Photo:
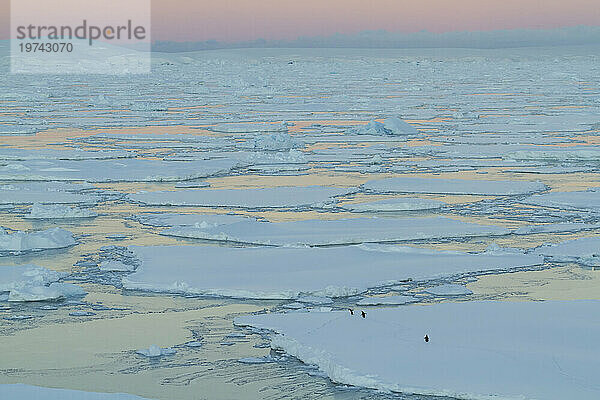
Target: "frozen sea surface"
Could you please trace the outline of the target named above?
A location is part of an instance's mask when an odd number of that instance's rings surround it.
[[[406,241],[495,236],[507,235],[510,231],[502,227],[469,223],[442,217],[414,218],[377,218],[373,217],[332,220],[309,220],[277,223],[245,221],[214,227],[188,226],[171,228],[161,232],[162,235],[241,243],[284,246],[313,246]]]
[[[123,278],[124,288],[157,292],[194,294],[243,298],[276,299],[297,299],[302,302],[302,296],[309,295],[333,297],[344,297],[364,292],[368,289],[395,284],[410,280],[421,281],[471,274],[507,271],[533,267],[542,263],[542,257],[516,253],[500,255],[434,251],[414,248],[396,248],[391,251],[382,251],[352,246],[329,248],[234,248],[199,246],[134,246],[130,248],[141,262],[136,272]]]
[[[317,312],[256,315],[236,318],[235,324],[274,331],[271,347],[282,350],[308,364],[315,364],[333,381],[346,384],[402,393],[447,396],[463,399],[535,399],[562,400],[566,398],[597,399],[600,395],[595,366],[600,355],[596,344],[600,330],[599,301],[554,301],[550,302],[466,302],[370,310],[365,318],[345,312]],[[431,339],[428,343],[424,341],[425,334]]]

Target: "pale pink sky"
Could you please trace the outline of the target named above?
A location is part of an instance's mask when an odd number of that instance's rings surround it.
[[[315,36],[383,29],[392,32],[413,32],[423,30],[435,32],[529,28],[552,28],[579,25],[600,25],[600,0],[369,0],[152,0],[152,40],[199,41],[213,39],[221,41],[237,41],[261,38],[270,39],[292,39],[302,36]],[[8,21],[9,11],[9,0],[0,0],[0,16],[3,21]],[[0,23],[0,36],[7,37],[8,23]]]
[[[201,40],[214,39],[224,41],[236,41],[260,38],[273,39],[292,39],[301,36],[315,36],[383,29],[394,32],[413,32],[423,30],[435,32],[524,28],[552,28],[577,25],[600,25],[600,0],[369,0],[204,0],[200,1],[180,0],[153,0],[153,40]]]

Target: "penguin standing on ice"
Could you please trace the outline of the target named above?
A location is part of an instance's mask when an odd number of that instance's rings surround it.
[[[361,314],[362,318],[366,318],[366,313],[363,311],[361,311]]]
[[[424,338],[424,340],[427,344],[429,342],[429,338],[427,334],[426,334]]]
[[[349,311],[351,315],[354,315],[354,313],[353,309],[349,308]]]

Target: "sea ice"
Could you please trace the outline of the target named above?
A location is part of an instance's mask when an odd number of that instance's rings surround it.
[[[13,266],[0,266],[0,292],[10,292],[32,286],[44,287],[63,278],[66,274],[35,265],[27,264],[29,265]]]
[[[562,400],[568,398],[594,400],[600,397],[600,387],[597,382],[598,340],[600,333],[599,301],[552,301],[548,302],[465,302],[369,310],[365,319],[347,312],[317,312],[255,315],[235,318],[235,325],[275,331],[271,346],[299,359],[305,363],[315,365],[334,382],[408,394],[447,396],[463,399],[533,399]],[[423,339],[425,334],[431,339],[427,344]]]
[[[61,228],[52,228],[42,231],[25,232],[19,231],[12,233],[7,232],[4,228],[0,227],[0,256],[3,253],[18,254],[42,250],[63,248],[71,246],[77,243],[73,237],[72,233]]]
[[[284,132],[268,134],[262,134],[255,137],[252,143],[255,150],[272,151],[283,151],[288,150],[295,148],[302,147],[304,144],[297,139],[290,135]]]
[[[570,262],[579,263],[588,266],[600,266],[600,237],[585,237],[566,241],[556,244],[549,244],[541,246],[535,249],[534,253],[546,256],[555,262]]]
[[[212,228],[205,228],[194,226],[174,227],[161,232],[162,235],[221,241],[267,245],[292,246],[310,246],[380,242],[412,241],[416,240],[506,235],[510,230],[496,226],[474,224],[443,217],[413,218],[373,218],[357,218],[333,220],[306,220],[276,223],[249,221],[244,221]]]
[[[30,284],[24,285],[19,288],[14,289],[9,292],[8,302],[22,302],[45,301],[49,301],[74,297],[83,296],[88,293],[75,284],[63,283],[54,282],[47,286],[35,286]]]
[[[355,304],[365,306],[390,305],[402,305],[412,303],[419,301],[417,298],[411,296],[399,295],[394,295],[392,296],[382,296],[363,298]]]
[[[435,209],[440,208],[446,205],[446,203],[437,200],[416,198],[394,198],[392,199],[388,199],[370,202],[360,203],[347,203],[340,205],[341,208],[353,212],[384,212],[407,211],[415,211]]]
[[[29,214],[23,217],[27,219],[59,219],[82,218],[89,218],[97,216],[97,213],[91,210],[76,208],[74,208],[59,204],[46,204],[34,203]]]
[[[600,211],[600,190],[589,190],[587,191],[561,192],[553,192],[536,195],[531,196],[521,201],[522,203],[546,207],[555,208],[578,209],[585,210]]]
[[[375,136],[382,135],[398,136],[411,135],[417,135],[419,132],[411,125],[396,117],[384,119],[383,123],[374,120],[365,125],[351,129],[348,133],[360,135],[371,135]]]
[[[416,193],[449,194],[486,195],[519,195],[543,191],[546,190],[546,186],[540,182],[518,181],[496,181],[480,180],[429,178],[408,177],[394,177],[371,181],[364,184],[364,188],[369,191],[381,193]]]
[[[186,214],[164,213],[146,213],[133,216],[137,221],[144,225],[159,227],[188,226],[195,226],[197,225],[204,228],[230,224],[250,219],[252,218],[241,215],[217,214]]]
[[[279,208],[309,206],[331,201],[333,197],[354,193],[357,189],[351,188],[340,188],[317,186],[309,186],[305,187],[283,187],[248,189],[225,189],[215,190],[209,189],[151,192],[138,193],[130,195],[131,200],[148,205],[167,205],[190,206],[223,207],[256,208]]]
[[[513,231],[514,234],[520,235],[524,235],[542,233],[552,233],[573,232],[577,232],[587,230],[600,229],[600,224],[574,223],[549,223],[551,224],[537,225],[533,225],[523,226],[518,228]]]
[[[123,285],[126,289],[243,298],[286,299],[303,300],[307,296],[342,297],[362,293],[371,288],[400,283],[407,280],[425,281],[482,272],[499,272],[541,265],[543,257],[520,253],[502,254],[473,254],[437,251],[393,246],[395,250],[383,251],[355,246],[324,248],[232,248],[206,246],[131,246],[130,249],[140,261],[140,265],[133,274],[123,277]]]
[[[117,160],[83,160],[79,161],[63,160],[52,160],[42,161],[38,160],[24,161],[19,164],[19,169],[7,169],[7,167],[0,167],[0,180],[26,180],[43,181],[52,180],[63,181],[82,180],[88,182],[126,182],[149,181],[176,181],[196,179],[228,173],[231,169],[238,165],[237,161],[228,159],[189,161],[169,161],[146,159],[121,159]]]
[[[0,398],[14,400],[103,400],[150,400],[135,395],[120,393],[102,393],[42,387],[22,384],[0,384]]]
[[[24,185],[0,185],[0,204],[32,204],[36,203],[49,204],[94,204],[98,201],[95,197],[84,194],[72,193],[68,191],[58,190],[52,190],[52,187],[45,188],[38,185],[31,187]]]
[[[230,133],[245,133],[268,132],[288,132],[288,124],[284,123],[256,123],[226,123],[218,124],[214,126],[208,127],[209,130],[217,132]]]
[[[425,292],[431,294],[439,296],[456,296],[469,295],[474,293],[462,285],[450,284],[444,284],[442,285],[436,286],[426,289]]]
[[[127,272],[135,270],[135,266],[133,265],[126,264],[120,261],[116,260],[105,260],[100,263],[99,266],[100,271],[121,272]]]
[[[170,348],[160,348],[160,347],[156,345],[152,345],[149,347],[150,348],[137,350],[136,353],[151,358],[172,355],[173,355],[177,352],[174,349]]]

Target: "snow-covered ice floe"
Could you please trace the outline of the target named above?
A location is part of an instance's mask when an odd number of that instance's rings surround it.
[[[414,193],[484,195],[520,195],[544,191],[548,188],[540,182],[518,181],[501,181],[479,180],[431,178],[407,177],[394,177],[370,181],[364,184],[364,188],[369,191],[380,193]]]
[[[11,233],[7,232],[4,228],[0,227],[0,256],[4,253],[13,254],[18,254],[30,252],[69,247],[77,243],[74,238],[72,233],[64,229],[56,227],[41,231],[26,232],[22,231],[18,231]]]
[[[576,223],[549,223],[551,224],[537,225],[529,225],[520,227],[514,230],[513,233],[519,235],[525,235],[543,233],[554,233],[575,232],[598,229],[600,228],[600,224]]]
[[[175,350],[171,348],[162,348],[156,345],[151,345],[149,348],[145,349],[141,349],[136,351],[137,354],[152,358],[164,356],[172,355],[176,354],[176,350]]]
[[[193,226],[173,227],[160,233],[164,235],[180,237],[253,244],[285,246],[309,246],[408,241],[431,239],[476,237],[505,235],[511,232],[507,229],[496,226],[468,223],[444,217],[410,218],[357,218],[334,220],[308,220],[276,223],[247,221],[207,228]]]
[[[77,285],[57,282],[67,274],[34,265],[23,265],[21,266],[0,266],[0,293],[8,293],[6,300],[10,302],[46,301],[81,296],[87,293]]]
[[[417,298],[411,296],[401,295],[395,295],[391,296],[384,296],[370,297],[362,299],[355,304],[365,306],[390,305],[402,305],[412,303],[419,301]]]
[[[253,220],[252,218],[241,215],[217,214],[187,214],[165,213],[147,213],[134,216],[133,218],[144,225],[158,227],[188,226],[213,227],[230,224],[247,220]]]
[[[94,204],[98,201],[95,197],[84,194],[76,193],[71,192],[81,188],[81,186],[75,185],[66,185],[56,188],[55,185],[25,184],[19,185],[0,185],[0,204],[32,204],[36,203],[49,204]]]
[[[63,181],[82,180],[88,182],[126,182],[149,181],[175,181],[196,179],[228,173],[232,169],[238,165],[237,161],[228,159],[189,161],[172,161],[137,159],[121,159],[117,160],[83,160],[79,161],[59,160],[40,161],[38,160],[24,161],[18,164],[12,164],[8,166],[0,167],[0,180],[20,180],[44,181],[51,180]]]
[[[583,210],[600,211],[600,190],[589,190],[587,191],[561,192],[553,192],[531,196],[521,201],[522,203],[553,208],[579,209]]]
[[[343,204],[339,207],[352,212],[384,212],[407,211],[415,211],[437,209],[446,205],[446,203],[437,200],[416,198],[394,198],[370,202]]]
[[[550,244],[544,245],[535,249],[534,253],[549,257],[554,262],[573,262],[592,267],[600,267],[600,237],[585,237],[566,241],[556,244]]]
[[[594,400],[600,398],[597,369],[600,352],[597,343],[600,332],[600,301],[552,301],[548,302],[464,302],[370,310],[365,318],[345,312],[317,312],[255,315],[235,318],[235,325],[274,331],[271,347],[282,350],[306,363],[315,365],[334,382],[396,392],[455,397],[461,399],[495,399]],[[427,344],[424,340],[425,334],[431,339]]]
[[[83,218],[91,218],[97,216],[97,213],[91,210],[75,208],[59,204],[46,204],[34,203],[29,214],[23,217],[27,219],[60,219]]]
[[[392,117],[379,122],[374,120],[360,127],[354,128],[349,131],[350,134],[380,136],[378,135],[400,136],[411,136],[418,135],[419,131],[415,127],[396,117]]]
[[[301,301],[307,295],[331,297],[342,297],[362,293],[371,288],[397,284],[409,280],[424,281],[468,274],[508,271],[536,266],[543,263],[543,257],[520,253],[502,254],[473,254],[428,250],[395,246],[387,251],[381,251],[376,248],[367,249],[359,246],[324,248],[232,248],[205,246],[131,246],[130,249],[141,262],[135,273],[122,278],[124,288],[147,291],[246,298],[281,299],[297,299]]]
[[[23,384],[0,384],[0,398],[14,400],[103,400],[150,400],[135,395],[120,393],[103,393],[83,391],[63,389],[41,387]]]
[[[439,296],[456,296],[469,295],[473,292],[461,285],[451,284],[444,284],[436,286],[426,289],[425,292],[427,293]]]
[[[225,189],[215,190],[209,189],[151,192],[133,194],[129,196],[132,200],[148,205],[166,205],[189,206],[255,208],[273,208],[296,207],[317,205],[326,202],[331,201],[333,197],[342,196],[356,192],[356,188],[340,188],[317,186],[308,186],[306,187],[284,187],[249,189]]]

